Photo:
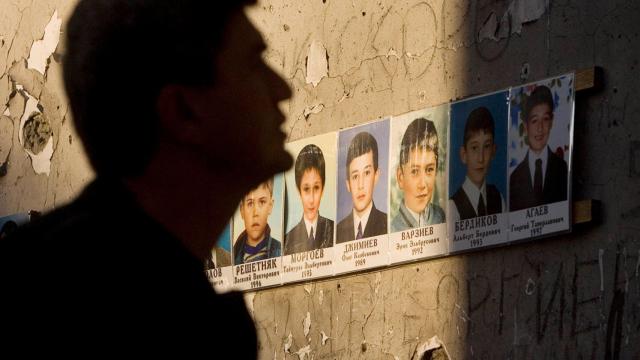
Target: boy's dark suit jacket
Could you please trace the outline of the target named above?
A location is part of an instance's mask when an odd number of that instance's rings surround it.
[[[371,237],[388,233],[387,232],[387,214],[379,210],[373,205],[367,224],[363,232],[363,238]],[[339,222],[337,226],[336,243],[340,243],[355,240],[355,233],[353,215],[353,211],[351,211],[348,216]]]
[[[334,223],[332,220],[319,216],[317,224],[318,229],[315,229],[314,244],[308,244],[308,236],[303,218],[299,223],[286,234],[284,248],[284,255],[286,255],[333,246],[333,233]]]
[[[510,192],[509,197],[510,211],[514,211],[536,206],[567,200],[567,181],[568,173],[566,161],[556,155],[547,147],[548,155],[547,167],[546,167],[542,198],[536,199],[533,188],[529,166],[528,152],[524,159],[516,168],[510,177]]]

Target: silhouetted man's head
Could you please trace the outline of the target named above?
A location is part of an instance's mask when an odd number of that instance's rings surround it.
[[[284,118],[278,107],[278,102],[291,96],[287,84],[263,62],[261,54],[265,47],[262,38],[244,14],[243,7],[255,0],[231,0],[219,2],[194,0],[80,0],[67,28],[68,43],[64,61],[64,78],[76,126],[92,164],[99,175],[115,177],[134,177],[143,173],[161,142],[176,144],[190,150],[217,171],[235,174],[241,169],[252,172],[255,184],[290,166],[293,159],[283,150],[284,134],[279,130]]]

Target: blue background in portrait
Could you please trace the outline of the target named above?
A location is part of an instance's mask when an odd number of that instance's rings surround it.
[[[486,182],[495,185],[506,200],[507,178],[506,180],[507,156],[508,114],[508,103],[509,95],[508,91],[504,91],[451,104],[451,126],[449,179],[449,197],[453,196],[458,189],[462,186],[466,176],[466,167],[462,162],[460,156],[460,149],[463,145],[464,129],[468,115],[475,109],[482,106],[486,107],[491,113],[493,117],[495,129],[494,142],[496,145],[496,154],[491,163]]]
[[[387,202],[388,194],[388,175],[389,133],[389,119],[380,121],[360,126],[339,132],[338,149],[338,169],[337,167],[338,178],[337,187],[338,191],[337,222],[343,219],[352,211],[353,205],[351,195],[346,186],[346,160],[348,148],[351,141],[358,133],[365,131],[373,135],[377,142],[378,148],[378,168],[380,172],[378,181],[374,188],[373,199],[376,208],[388,214]]]
[[[336,202],[336,188],[335,184],[336,178],[336,174],[337,132],[332,132],[304,139],[286,144],[285,147],[295,160],[302,149],[309,144],[313,144],[317,146],[322,150],[325,163],[325,184],[319,208],[319,215],[333,221],[335,220]],[[295,165],[285,173],[286,187],[286,211],[285,234],[287,233],[301,221],[303,216],[303,207],[299,193],[295,181]]]
[[[282,230],[284,205],[283,203],[284,197],[284,177],[282,173],[274,175],[273,192],[273,197],[274,202],[271,214],[268,217],[267,222],[271,230],[271,237],[281,242],[282,246],[283,234]],[[240,206],[237,207],[232,223],[233,229],[233,234],[232,238],[234,245],[240,235],[245,229],[245,225],[240,213]]]
[[[230,250],[231,238],[231,221],[229,221],[225,227],[223,231],[218,238],[217,242],[217,246],[218,246],[229,252],[232,250]]]

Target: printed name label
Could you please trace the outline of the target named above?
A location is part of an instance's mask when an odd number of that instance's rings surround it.
[[[446,233],[446,224],[438,224],[425,227],[406,230],[401,232],[390,234],[389,243],[389,254],[391,263],[403,262],[417,259],[442,255],[447,253]]]
[[[509,218],[510,222],[509,233],[510,240],[517,240],[521,239],[541,236],[570,229],[569,208],[568,200],[556,203],[539,206],[521,210],[510,213]]]
[[[334,248],[325,248],[283,256],[282,261],[282,277],[284,282],[292,282],[322,277],[333,276],[333,260]]]
[[[374,267],[384,266],[388,264],[388,256],[387,252],[388,246],[388,235],[381,235],[374,237],[351,241],[335,245],[334,250],[340,256],[336,256],[335,265],[335,273],[342,273],[367,269]]]
[[[494,214],[486,216],[455,221],[450,228],[451,251],[453,252],[500,244],[508,241],[508,214]]]

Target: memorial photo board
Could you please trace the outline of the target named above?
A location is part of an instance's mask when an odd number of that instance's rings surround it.
[[[337,133],[333,132],[286,144],[286,148],[294,159],[294,166],[285,174],[286,184],[286,195],[285,236],[283,256],[283,281],[291,282],[329,276],[334,274],[334,245],[336,210],[336,165]]]
[[[343,273],[388,265],[388,180],[389,119],[385,119],[345,130],[339,132],[338,151],[338,205],[337,212],[339,221],[337,225],[335,252],[335,273]]]
[[[233,241],[232,252],[233,274],[233,288],[241,290],[253,289],[281,284],[281,262],[283,231],[284,187],[284,181],[282,173],[274,177],[262,183],[243,197],[233,219]]]
[[[574,110],[574,74],[565,75],[512,88],[510,98],[509,161],[509,203],[510,241],[542,236],[570,230],[571,193],[570,189]]]
[[[391,264],[447,254],[448,250],[446,218],[447,200],[447,162],[449,115],[449,103],[439,106],[416,111],[392,118],[391,125],[390,158],[390,187],[389,252]]]
[[[500,244],[508,241],[508,212],[505,199],[507,194],[507,148],[509,91],[502,91],[453,103],[451,109],[449,167],[449,206],[448,227],[451,252]]]

